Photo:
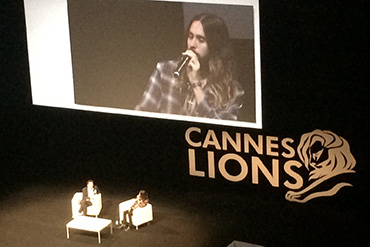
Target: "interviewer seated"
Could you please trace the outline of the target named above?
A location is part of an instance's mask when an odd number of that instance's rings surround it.
[[[144,190],[140,190],[140,191],[136,197],[136,198],[133,204],[129,209],[124,211],[123,214],[123,219],[121,223],[121,227],[124,227],[125,231],[129,230],[131,226],[132,222],[132,216],[134,209],[141,208],[145,207],[149,202],[149,200],[147,192]],[[127,222],[126,217],[127,214],[130,222]]]
[[[80,203],[80,206],[79,213],[85,216],[87,215],[87,207],[93,205],[94,196],[98,194],[99,194],[99,190],[97,186],[95,185],[93,180],[88,180],[87,182],[87,186],[82,189],[83,198],[82,199]]]

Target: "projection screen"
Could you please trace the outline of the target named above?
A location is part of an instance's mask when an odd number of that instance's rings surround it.
[[[262,128],[261,76],[260,59],[259,15],[258,0],[246,0],[166,1],[88,0],[24,0],[26,23],[32,100],[34,105],[119,114],[241,127]],[[215,14],[224,20],[228,28],[234,55],[236,79],[244,90],[244,101],[236,120],[191,116],[180,114],[134,110],[136,106],[142,98],[157,62],[178,59],[185,50],[188,25],[193,16],[204,12]]]

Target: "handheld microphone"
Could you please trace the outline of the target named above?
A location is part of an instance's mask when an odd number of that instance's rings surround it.
[[[178,78],[190,60],[190,57],[186,55],[183,55],[174,72],[173,73],[174,77],[177,78]]]

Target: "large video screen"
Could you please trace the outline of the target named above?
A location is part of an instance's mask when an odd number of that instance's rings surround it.
[[[185,1],[77,0],[24,0],[27,32],[31,86],[33,104],[38,105],[92,111],[223,125],[256,128],[262,128],[261,75],[260,62],[259,15],[258,0],[230,0]]]

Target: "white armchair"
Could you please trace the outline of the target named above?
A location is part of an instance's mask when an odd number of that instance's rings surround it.
[[[133,210],[132,216],[132,220],[131,224],[135,226],[137,231],[139,225],[141,225],[147,223],[149,224],[153,219],[153,213],[152,206],[149,202],[145,207],[141,208],[140,207]],[[124,211],[131,209],[130,208],[133,204],[136,198],[132,198],[119,204],[119,218],[120,222],[122,222],[124,213]],[[127,216],[125,221],[129,222],[128,216]]]
[[[100,214],[102,207],[102,197],[101,193],[97,193],[93,198],[91,198],[92,205],[87,207],[87,215],[95,216],[96,218]],[[82,192],[76,192],[73,197],[71,201],[72,211],[72,217],[75,218],[79,215],[80,203],[83,197],[83,196]]]

